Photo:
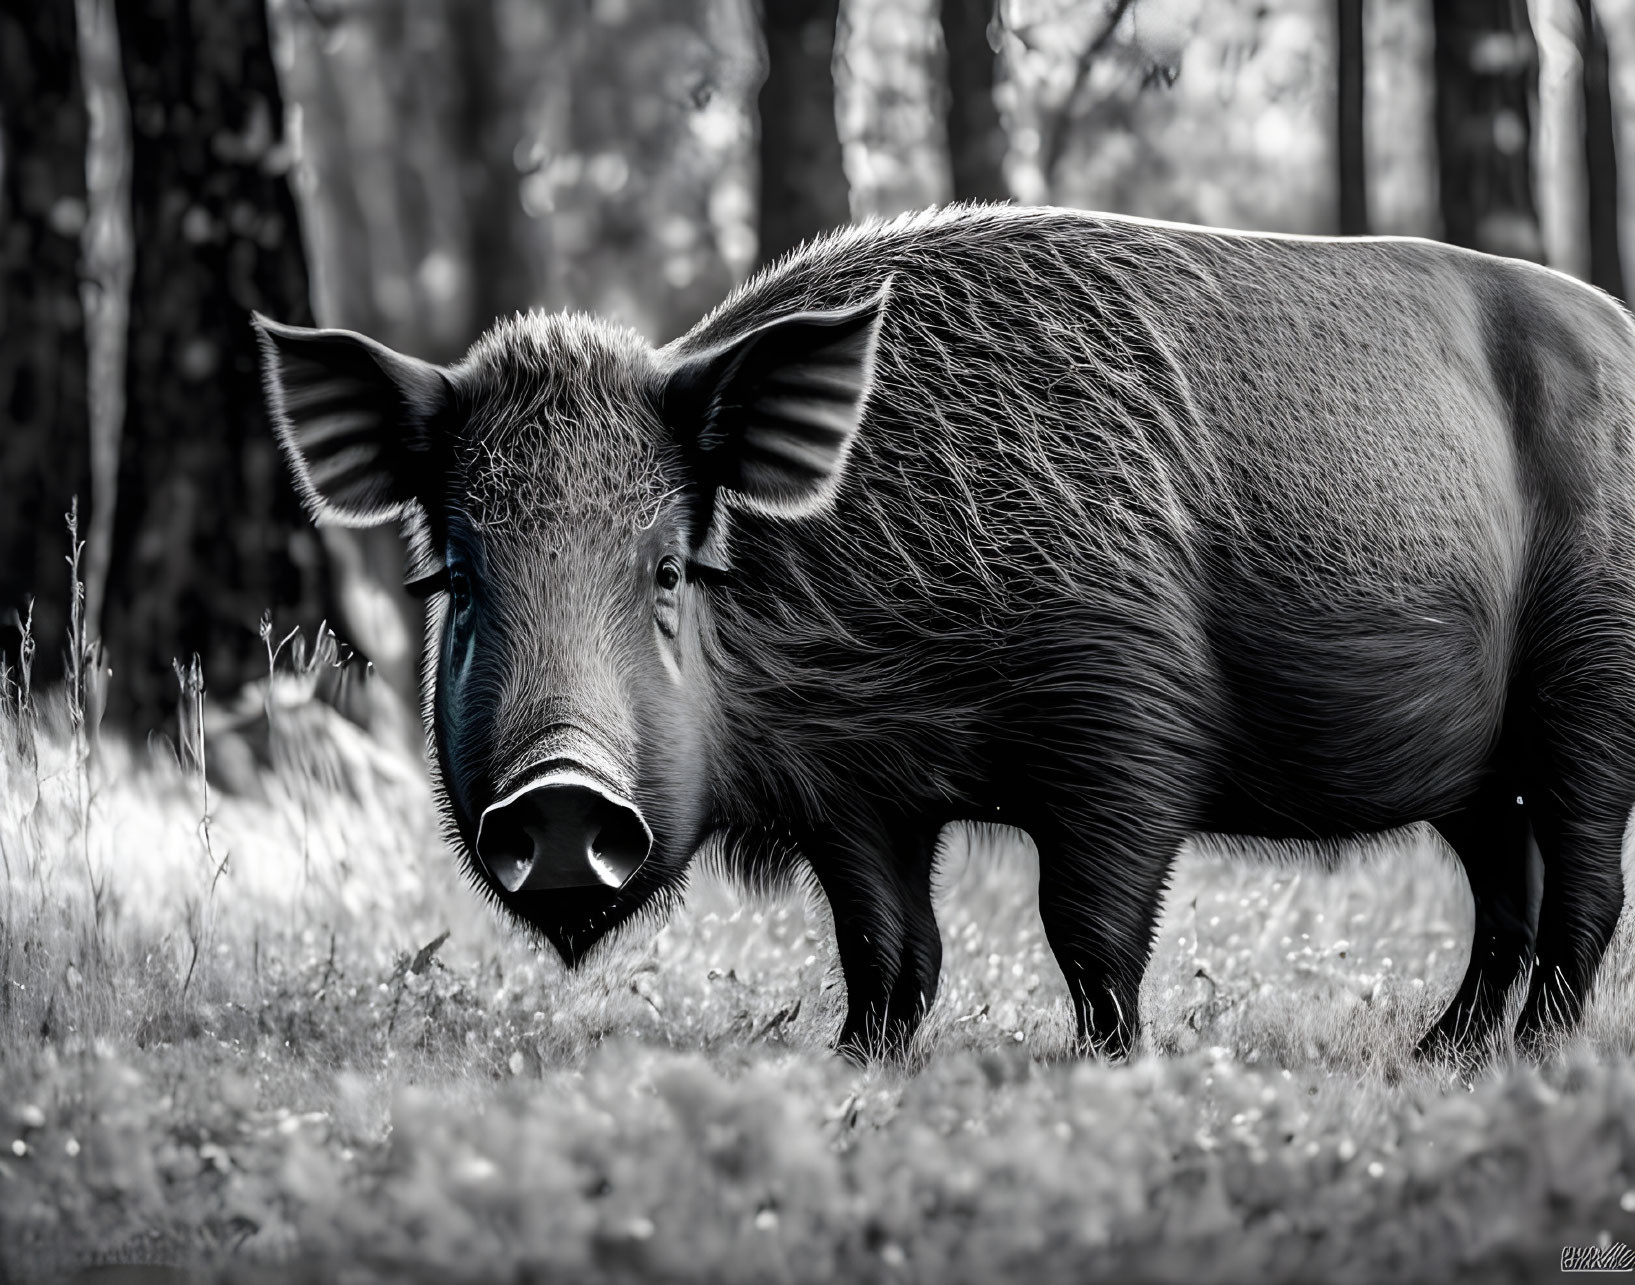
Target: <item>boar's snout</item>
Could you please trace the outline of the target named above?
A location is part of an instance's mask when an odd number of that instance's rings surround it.
[[[638,808],[607,785],[572,767],[557,766],[537,773],[484,810],[478,828],[477,855],[494,879],[509,893],[578,888],[620,889],[643,863],[652,847],[652,835]]]

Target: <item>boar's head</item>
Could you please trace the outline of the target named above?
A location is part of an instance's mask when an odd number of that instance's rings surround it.
[[[663,910],[682,887],[691,855],[716,822],[711,759],[718,751],[710,594],[733,592],[723,532],[734,508],[779,520],[805,520],[829,506],[868,395],[885,290],[847,311],[789,314],[714,347],[655,351],[633,333],[587,317],[530,315],[497,325],[455,366],[432,366],[348,331],[290,328],[258,317],[268,400],[277,433],[309,508],[319,521],[361,526],[399,519],[409,546],[410,580],[429,596],[426,712],[436,777],[451,836],[476,884],[549,939],[570,966],[642,906]]]

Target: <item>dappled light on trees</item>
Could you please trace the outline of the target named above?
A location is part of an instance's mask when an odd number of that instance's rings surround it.
[[[663,340],[683,331],[761,261],[847,220],[964,197],[1040,200],[1206,223],[1290,231],[1438,234],[1532,254],[1618,288],[1616,164],[1635,23],[1631,0],[1535,0],[1536,50],[1525,4],[1409,6],[1373,0],[1094,0],[574,0],[269,0],[275,80],[243,60],[228,35],[261,29],[261,0],[209,5],[170,46],[201,50],[186,84],[164,84],[165,56],[139,40],[185,6],[82,0],[43,8],[63,30],[8,14],[8,59],[29,49],[2,120],[8,265],[26,264],[4,301],[8,316],[40,315],[49,324],[10,326],[0,350],[18,430],[1,443],[8,473],[37,477],[0,533],[6,612],[36,594],[40,675],[53,673],[67,600],[55,524],[69,497],[80,494],[91,630],[119,640],[111,661],[147,689],[131,706],[155,715],[175,693],[169,658],[200,646],[213,690],[251,674],[263,609],[284,626],[330,617],[412,710],[418,697],[419,607],[400,592],[401,559],[393,532],[313,531],[297,510],[243,400],[252,391],[236,316],[252,299],[282,318],[350,327],[429,360],[454,361],[492,319],[522,308],[587,308]],[[84,78],[51,52],[76,8],[122,15],[124,50],[87,87],[134,76],[137,184],[128,196],[107,176],[85,190]],[[98,210],[140,225],[134,263],[115,220],[98,226]],[[127,363],[121,281],[135,271]],[[104,374],[86,390],[85,334]],[[41,452],[47,420],[65,448]],[[65,192],[40,203],[42,173]],[[120,121],[101,135],[117,155]],[[0,625],[14,662],[17,629]]]

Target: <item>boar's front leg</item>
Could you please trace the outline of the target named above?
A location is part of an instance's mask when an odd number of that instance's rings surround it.
[[[942,948],[931,900],[931,877],[939,826],[922,818],[899,818],[886,823],[874,819],[832,824],[803,837],[801,846],[831,907],[847,992],[847,1015],[837,1043],[838,1050],[853,1060],[901,1056],[938,991]]]

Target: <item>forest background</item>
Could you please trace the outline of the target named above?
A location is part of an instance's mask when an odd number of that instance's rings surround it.
[[[495,318],[526,307],[590,309],[662,340],[678,335],[758,265],[828,227],[959,198],[1049,202],[1248,229],[1424,235],[1548,262],[1623,295],[1620,243],[1635,234],[1635,176],[1617,174],[1617,142],[1635,128],[1635,5],[1628,0],[1004,0],[778,0],[507,0],[8,0],[0,15],[0,488],[0,649],[15,677],[31,603],[36,684],[60,678],[71,603],[63,516],[77,496],[84,603],[79,627],[119,679],[87,667],[88,702],[139,733],[170,721],[180,692],[173,661],[199,656],[210,690],[225,697],[265,670],[262,613],[278,635],[326,620],[413,705],[420,619],[399,589],[394,534],[314,533],[266,432],[247,312],[358,329],[428,360],[451,361]]]

